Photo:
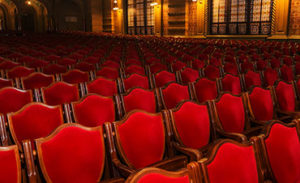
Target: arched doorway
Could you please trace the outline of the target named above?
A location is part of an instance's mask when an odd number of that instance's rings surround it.
[[[13,1],[7,0],[3,1],[0,0],[0,31],[15,30],[15,12],[17,12],[17,10],[16,6]]]
[[[35,9],[31,6],[26,6],[23,11],[21,16],[21,20],[22,26],[23,31],[30,32],[34,32],[35,30],[36,22],[35,24],[36,20],[35,21],[36,14]]]
[[[3,31],[7,29],[6,26],[6,16],[4,8],[0,5],[0,31]]]

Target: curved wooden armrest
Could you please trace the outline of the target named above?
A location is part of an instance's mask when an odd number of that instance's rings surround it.
[[[122,183],[126,181],[122,178],[115,178],[113,179],[105,180],[98,182],[101,183]]]
[[[30,140],[26,140],[22,141],[23,150],[24,154],[26,167],[28,182],[31,183],[37,183],[37,172],[35,167],[33,151],[32,147],[31,142]]]
[[[188,156],[191,162],[192,161],[197,161],[201,159],[203,155],[201,152],[195,149],[184,147],[180,145],[177,143],[174,142],[172,143],[174,148],[178,151]]]
[[[248,140],[246,136],[242,134],[238,133],[233,133],[225,132],[218,130],[217,129],[218,133],[219,133],[223,136],[227,138],[233,139],[242,143],[247,143]]]
[[[118,170],[121,175],[125,177],[127,177],[133,173],[137,171],[133,169],[128,167],[129,166],[127,166],[123,164],[117,159],[113,159],[112,161],[114,165]]]
[[[275,111],[281,115],[286,116],[287,116],[294,119],[299,118],[300,118],[300,112],[296,111],[294,112],[290,112],[279,110]]]
[[[0,134],[1,142],[2,146],[8,146],[8,137],[6,129],[6,125],[4,116],[2,115],[0,115]]]

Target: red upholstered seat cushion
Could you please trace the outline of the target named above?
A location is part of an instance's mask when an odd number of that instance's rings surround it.
[[[12,87],[13,85],[13,81],[12,80],[8,80],[6,79],[0,78],[0,89],[7,87]]]
[[[201,69],[205,67],[205,65],[204,61],[203,61],[196,59],[192,62],[192,68],[196,70],[197,70]]]
[[[84,98],[81,102],[75,103],[73,103],[73,108],[75,119],[75,121],[85,126],[92,127],[103,125],[106,122],[111,122],[115,121],[115,109],[114,102],[112,98],[108,98],[96,95],[91,95]]]
[[[281,83],[280,81],[275,89],[276,93],[276,94],[280,109],[284,111],[291,111],[289,112],[295,111],[295,95],[294,90],[292,85],[281,81]]]
[[[226,132],[242,133],[244,131],[245,123],[245,113],[242,98],[240,97],[233,96],[229,94],[224,94],[221,98],[219,102],[216,103],[216,106],[219,119],[224,130]]]
[[[21,168],[19,155],[16,146],[12,146],[8,147],[0,147],[0,165],[1,163],[0,170],[1,171],[0,178],[0,182],[3,183],[17,183],[21,182]]]
[[[248,147],[243,147],[230,143],[224,143],[218,150],[214,159],[211,163],[207,165],[208,176],[211,183],[221,183],[219,182],[226,183],[258,183],[258,176],[257,167],[254,150],[252,146]]]
[[[117,90],[117,85],[115,81],[103,78],[99,78],[87,84],[87,89],[88,93],[95,93],[104,96],[112,96],[116,94],[117,94],[118,88]]]
[[[252,63],[248,61],[244,62],[241,64],[242,73],[243,71],[244,73],[248,71],[253,71],[254,70],[254,66],[253,63]]]
[[[125,70],[126,75],[134,74],[134,73],[142,75],[145,75],[145,71],[143,67],[136,65],[130,65],[132,66],[128,66]]]
[[[96,76],[99,76],[114,80],[118,78],[119,76],[119,72],[118,70],[114,68],[105,67],[101,69],[102,70],[97,71]]]
[[[294,78],[293,71],[291,67],[285,65],[283,66],[282,66],[280,70],[281,72],[281,76],[284,81],[289,82],[293,80]]]
[[[214,79],[213,80],[220,77],[220,72],[219,68],[211,65],[210,65],[206,67],[204,71],[206,77],[210,79]]]
[[[43,73],[48,74],[58,74],[67,72],[67,68],[64,66],[56,64],[52,64],[50,65],[49,65],[44,68],[43,69]]]
[[[263,60],[259,60],[256,62],[257,68],[257,70],[261,71],[265,69],[267,66],[267,62]]]
[[[191,68],[185,68],[182,72],[181,70],[181,75],[182,81],[184,84],[188,84],[189,82],[193,82],[197,80],[199,77],[199,73],[198,71]]]
[[[187,66],[187,64],[183,62],[177,61],[173,63],[172,66],[174,72],[178,71],[182,69]]]
[[[133,110],[138,109],[146,111],[150,113],[154,113],[157,112],[156,105],[156,99],[155,95],[153,91],[143,90],[145,89],[135,88],[137,89],[133,89],[128,95],[123,95],[124,105],[126,113],[127,112],[129,112]]]
[[[110,60],[106,60],[102,65],[104,67],[108,67],[118,69],[120,68],[120,64],[114,61]]]
[[[49,86],[53,81],[54,83],[54,77],[49,75],[46,75],[42,73],[34,73],[32,74],[31,74],[27,77],[23,79],[22,80],[23,85],[24,89],[35,89]]]
[[[65,82],[72,84],[76,84],[86,82],[90,81],[89,80],[89,74],[87,72],[83,72],[79,70],[72,70],[67,73],[63,74],[62,75],[62,80]]]
[[[148,89],[150,88],[149,86],[149,82],[148,77],[136,74],[132,74],[131,76],[123,80],[124,82],[124,86],[126,91],[130,89],[135,87],[139,87],[144,89]]]
[[[22,108],[25,105],[31,102],[32,102],[32,98],[31,93],[30,91],[19,90],[19,89],[8,87],[10,88],[4,88],[0,90],[0,113],[5,114],[12,112],[15,112]]]
[[[200,103],[204,102],[208,100],[212,100],[216,98],[218,94],[216,81],[209,80],[205,78],[201,78],[194,84],[195,88],[196,95],[198,100]]]
[[[177,104],[184,100],[189,100],[190,98],[190,96],[188,86],[184,86],[176,83],[171,83],[164,89],[162,89],[163,99],[167,109],[170,109],[176,107]]]
[[[76,64],[76,60],[71,58],[63,58],[57,61],[57,63],[61,65],[65,65],[64,66]]]
[[[0,69],[3,70],[9,70],[20,65],[21,64],[11,61],[7,60],[0,63]]]
[[[277,71],[271,68],[267,68],[264,72],[264,76],[266,84],[269,86],[273,86],[274,84],[278,79],[278,75]]]
[[[152,73],[156,73],[162,70],[167,70],[168,69],[166,65],[159,63],[154,63],[156,64],[152,64],[150,67],[151,74]]]
[[[228,73],[234,75],[238,75],[238,71],[237,67],[235,63],[227,63],[224,65],[224,69],[225,73]]]
[[[62,82],[58,82],[52,85],[47,88],[42,88],[42,91],[44,102],[49,105],[59,105],[67,103],[71,103],[71,102],[79,100],[79,91],[77,85],[73,85]]]
[[[185,146],[192,148],[198,149],[208,144],[210,139],[210,120],[207,107],[206,105],[200,105],[190,102],[185,102],[178,111],[176,111],[172,112],[177,131],[181,140]]]
[[[46,175],[54,183],[80,183],[84,182],[87,183],[91,183],[98,182],[101,178],[104,167],[105,157],[105,150],[103,137],[102,128],[99,128],[91,130],[87,130],[77,127],[72,126],[61,129],[57,134],[51,138],[48,138],[37,142],[39,162],[46,168],[42,169],[44,175]]]
[[[273,107],[273,103],[271,94],[270,90],[267,90],[257,87],[255,88],[254,88],[252,92],[249,96],[251,108],[253,112],[253,114],[256,120],[265,121],[272,120],[273,118],[273,114],[274,110]]]
[[[165,147],[165,134],[164,129],[163,120],[161,115],[153,115],[153,116],[140,112],[136,112],[129,116],[124,123],[117,126],[117,133],[119,137],[119,142],[122,149],[124,151],[125,157],[130,165],[137,169],[142,168],[155,163],[162,160],[164,155]]]
[[[14,140],[20,144],[24,140],[28,139],[33,141],[35,139],[48,136],[51,132],[59,126],[64,123],[62,111],[60,107],[52,107],[37,103],[29,104],[16,113],[10,114],[9,117],[10,129],[13,134],[15,134]]]
[[[278,58],[274,58],[269,62],[271,63],[271,67],[274,68],[280,68],[280,60]]]
[[[138,183],[190,183],[190,181],[188,175],[187,175],[180,177],[169,177],[161,174],[155,173],[150,173],[146,175],[145,175],[138,180]]]
[[[19,66],[14,68],[10,70],[9,70],[7,74],[8,78],[18,78],[25,77],[29,75],[34,72],[34,69],[28,68],[23,66]]]
[[[241,86],[239,77],[234,76],[229,74],[228,74],[222,79],[222,83],[223,91],[231,92],[233,94],[237,95],[241,93]]]
[[[253,86],[261,86],[261,79],[259,73],[254,72],[250,70],[251,71],[248,71],[245,75],[245,81],[246,87],[248,90]]]
[[[296,128],[289,128],[277,123],[272,126],[271,130],[269,135],[265,141],[267,153],[270,164],[275,177],[278,183],[299,182],[300,180],[300,143]]]
[[[170,82],[174,82],[172,81],[176,82],[176,77],[174,73],[171,73],[167,71],[162,71],[158,73],[155,76],[156,87],[161,87]]]
[[[81,62],[77,64],[76,64],[74,68],[77,69],[78,69],[84,72],[88,72],[96,69],[94,65],[86,62]]]

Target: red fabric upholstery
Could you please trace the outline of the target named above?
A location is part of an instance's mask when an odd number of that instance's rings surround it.
[[[242,98],[240,97],[233,96],[229,94],[224,94],[216,105],[218,116],[222,126],[225,132],[228,132],[241,133],[244,131],[245,123],[245,113]]]
[[[280,81],[275,89],[278,102],[280,109],[284,111],[295,111],[295,95],[294,90],[292,85],[281,81],[281,83]]]
[[[294,79],[293,72],[292,68],[288,66],[284,65],[285,66],[282,66],[280,70],[281,72],[281,76],[284,81],[289,82],[293,80]]]
[[[237,95],[241,93],[241,86],[239,77],[234,76],[229,74],[228,74],[222,79],[222,83],[223,91],[231,92],[233,94]]]
[[[130,89],[135,87],[139,87],[144,89],[148,89],[150,88],[149,86],[149,82],[148,77],[136,74],[132,74],[131,76],[123,80],[124,82],[124,86],[126,91]]]
[[[267,68],[264,72],[264,76],[266,84],[269,86],[273,86],[276,80],[277,81],[278,79],[278,75],[277,71],[272,69],[273,68]]]
[[[75,65],[75,69],[78,69],[84,72],[88,72],[96,69],[94,65],[86,62],[81,62]]]
[[[254,88],[252,92],[249,96],[251,108],[253,112],[254,116],[256,120],[264,121],[268,121],[273,119],[273,114],[274,110],[273,107],[273,103],[271,94],[270,90],[265,90],[261,88],[257,87],[255,88]]]
[[[76,64],[76,60],[75,60],[71,58],[63,58],[57,61],[57,63],[61,65],[65,65],[64,66]]]
[[[102,68],[101,70],[97,71],[96,76],[99,76],[114,80],[118,78],[119,76],[119,71],[117,69],[106,67]]]
[[[50,179],[52,183],[81,183],[83,182],[88,183],[92,183],[97,182],[100,180],[104,168],[105,156],[104,142],[103,137],[102,128],[97,130],[87,130],[77,127],[67,127],[62,129],[53,137],[43,142],[39,145],[38,155],[41,162],[45,167],[43,174],[47,174]]]
[[[208,100],[212,100],[216,98],[218,94],[216,81],[212,81],[205,78],[201,78],[194,84],[195,88],[196,95],[198,100],[200,103],[204,102]]]
[[[49,75],[47,75],[40,73],[32,73],[34,74],[30,74],[27,78],[22,79],[22,81],[24,89],[33,89],[45,87],[49,86],[53,81],[54,83],[54,77]]]
[[[199,77],[199,72],[196,70],[189,68],[185,68],[182,72],[181,70],[181,75],[182,81],[184,84],[188,84],[189,82],[193,82],[197,80]]]
[[[265,139],[266,148],[269,161],[273,172],[276,179],[278,183],[299,182],[300,180],[300,143],[298,134],[295,127],[293,128],[286,127],[280,124],[274,124],[271,129],[270,134],[267,139]]]
[[[20,65],[21,64],[11,61],[4,61],[0,63],[0,69],[3,70],[9,70]]]
[[[105,61],[102,65],[102,67],[108,67],[118,69],[120,68],[120,64],[116,62],[109,60]]]
[[[136,65],[140,65],[141,66],[142,65],[140,60],[132,59],[128,59],[125,64],[127,66],[128,66],[132,64]]]
[[[264,71],[267,66],[267,62],[263,60],[260,60],[256,62],[257,68],[257,70],[262,71],[263,69]]]
[[[253,71],[254,70],[254,66],[253,63],[252,63],[248,61],[247,62],[243,62],[241,65],[241,69],[243,73],[244,73],[248,71]]]
[[[136,65],[130,65],[132,66],[128,66],[125,70],[126,75],[130,74],[128,75],[132,74],[137,73],[135,74],[145,75],[145,71],[143,67]]]
[[[283,63],[286,65],[291,66],[293,63],[293,61],[291,57],[284,57],[283,59]]]
[[[12,87],[13,85],[13,84],[12,80],[8,80],[6,79],[0,78],[0,89],[7,87]]]
[[[224,69],[225,73],[228,73],[234,75],[238,75],[238,71],[237,67],[235,63],[227,63],[224,65]]]
[[[76,122],[77,122],[85,126],[92,127],[103,125],[106,122],[111,122],[115,121],[115,111],[114,102],[112,98],[106,98],[101,96],[95,95],[90,95],[85,98],[79,103],[73,103],[73,109]]]
[[[10,147],[6,148],[7,147],[0,147],[0,165],[1,163],[0,170],[1,174],[0,175],[0,182],[3,183],[18,183],[21,179],[20,158],[17,156],[19,156],[18,151],[16,148],[14,149]],[[19,172],[19,176],[18,174]]]
[[[119,141],[122,148],[126,157],[131,165],[136,169],[143,168],[147,166],[162,160],[164,154],[165,142],[165,135],[163,121],[161,115],[156,115],[152,116],[141,112],[136,112],[129,116],[127,120],[122,124],[116,127],[117,132],[119,136]]]
[[[42,91],[44,102],[49,105],[59,105],[67,103],[71,103],[71,102],[79,100],[79,91],[77,86],[76,85],[72,85],[62,82],[58,82],[52,85],[47,88],[43,88]]]
[[[300,94],[300,79],[298,79],[296,83],[296,87],[298,88],[296,88]]]
[[[235,145],[231,143],[225,143],[219,148],[213,161],[207,166],[208,176],[211,183],[221,183],[219,182],[226,183],[258,183],[258,176],[257,167],[254,150],[252,146],[248,147],[243,147]]]
[[[67,72],[67,68],[61,65],[55,64],[51,64],[53,65],[49,65],[43,68],[43,73],[51,75],[52,74],[58,74]]]
[[[160,63],[156,63],[152,65],[151,64],[150,69],[151,73],[156,73],[162,70],[167,70],[168,69],[166,65]]]
[[[177,104],[184,100],[189,100],[190,98],[190,96],[188,86],[184,86],[176,83],[171,83],[164,89],[162,89],[163,99],[165,103],[167,109],[170,109],[176,107]]]
[[[298,61],[295,65],[295,71],[296,75],[300,75],[300,63]]]
[[[196,70],[197,70],[201,69],[205,67],[205,63],[203,61],[196,59],[192,62],[192,68]]]
[[[72,70],[64,74],[62,74],[62,80],[65,82],[72,84],[76,84],[86,82],[90,81],[89,80],[89,74],[87,72],[83,72],[79,70]]]
[[[127,112],[129,112],[133,110],[138,109],[146,111],[150,113],[154,113],[157,112],[156,105],[156,99],[155,95],[153,91],[148,91],[143,89],[137,88],[135,89],[133,89],[128,95],[124,95],[123,97],[125,110]]]
[[[259,86],[263,85],[261,83],[261,79],[259,73],[254,72],[250,70],[251,71],[249,71],[246,73],[244,79],[245,77],[245,82],[247,90],[248,90],[253,86]]]
[[[215,80],[215,79],[220,77],[220,72],[219,68],[211,65],[209,65],[205,68],[204,72],[206,77],[210,79]]]
[[[138,180],[138,183],[190,183],[190,181],[188,175],[187,175],[180,177],[169,177],[161,174],[155,173],[150,173],[145,175]]]
[[[171,73],[167,71],[162,71],[158,73],[155,76],[156,87],[161,87],[168,83],[173,81],[176,82],[176,79],[175,74]]]
[[[280,68],[280,60],[276,58],[274,58],[269,62],[271,63],[271,67],[274,68]]]
[[[116,94],[117,94],[117,85],[115,81],[110,80],[103,78],[99,78],[95,80],[88,84],[87,85],[87,89],[88,93],[95,93],[104,96],[112,96]]]
[[[178,71],[184,68],[185,66],[186,68],[186,63],[180,62],[181,61],[177,61],[173,63],[172,66],[174,72]]]
[[[175,111],[172,113],[174,117],[174,121],[176,126],[176,129],[184,145],[188,147],[198,149],[208,144],[210,139],[210,121],[207,106],[205,105],[200,105],[190,102],[185,102],[178,111]]]
[[[31,93],[30,91],[25,91],[14,88],[8,87],[10,88],[4,88],[0,90],[0,113],[5,114],[12,112],[15,112],[22,108],[25,105],[31,102],[32,102],[32,98]]]
[[[25,77],[29,75],[34,72],[34,70],[23,66],[19,66],[14,68],[10,70],[9,70],[7,74],[8,78],[18,78]]]
[[[48,136],[51,132],[59,126],[64,123],[62,111],[60,107],[51,107],[40,104],[35,103],[26,106],[16,113],[12,114],[9,119],[10,125],[10,129],[13,130],[16,139],[13,139],[17,142],[20,143],[24,140],[28,139],[32,141],[35,139]]]

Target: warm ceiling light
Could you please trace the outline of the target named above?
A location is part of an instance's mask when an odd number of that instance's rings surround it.
[[[32,4],[31,1],[26,1],[27,6],[28,5],[31,5]]]
[[[151,6],[155,6],[159,4],[156,2],[154,2],[149,5]]]
[[[197,2],[197,0],[192,0],[192,2]]]
[[[120,9],[118,7],[114,7],[113,10],[115,11]]]

